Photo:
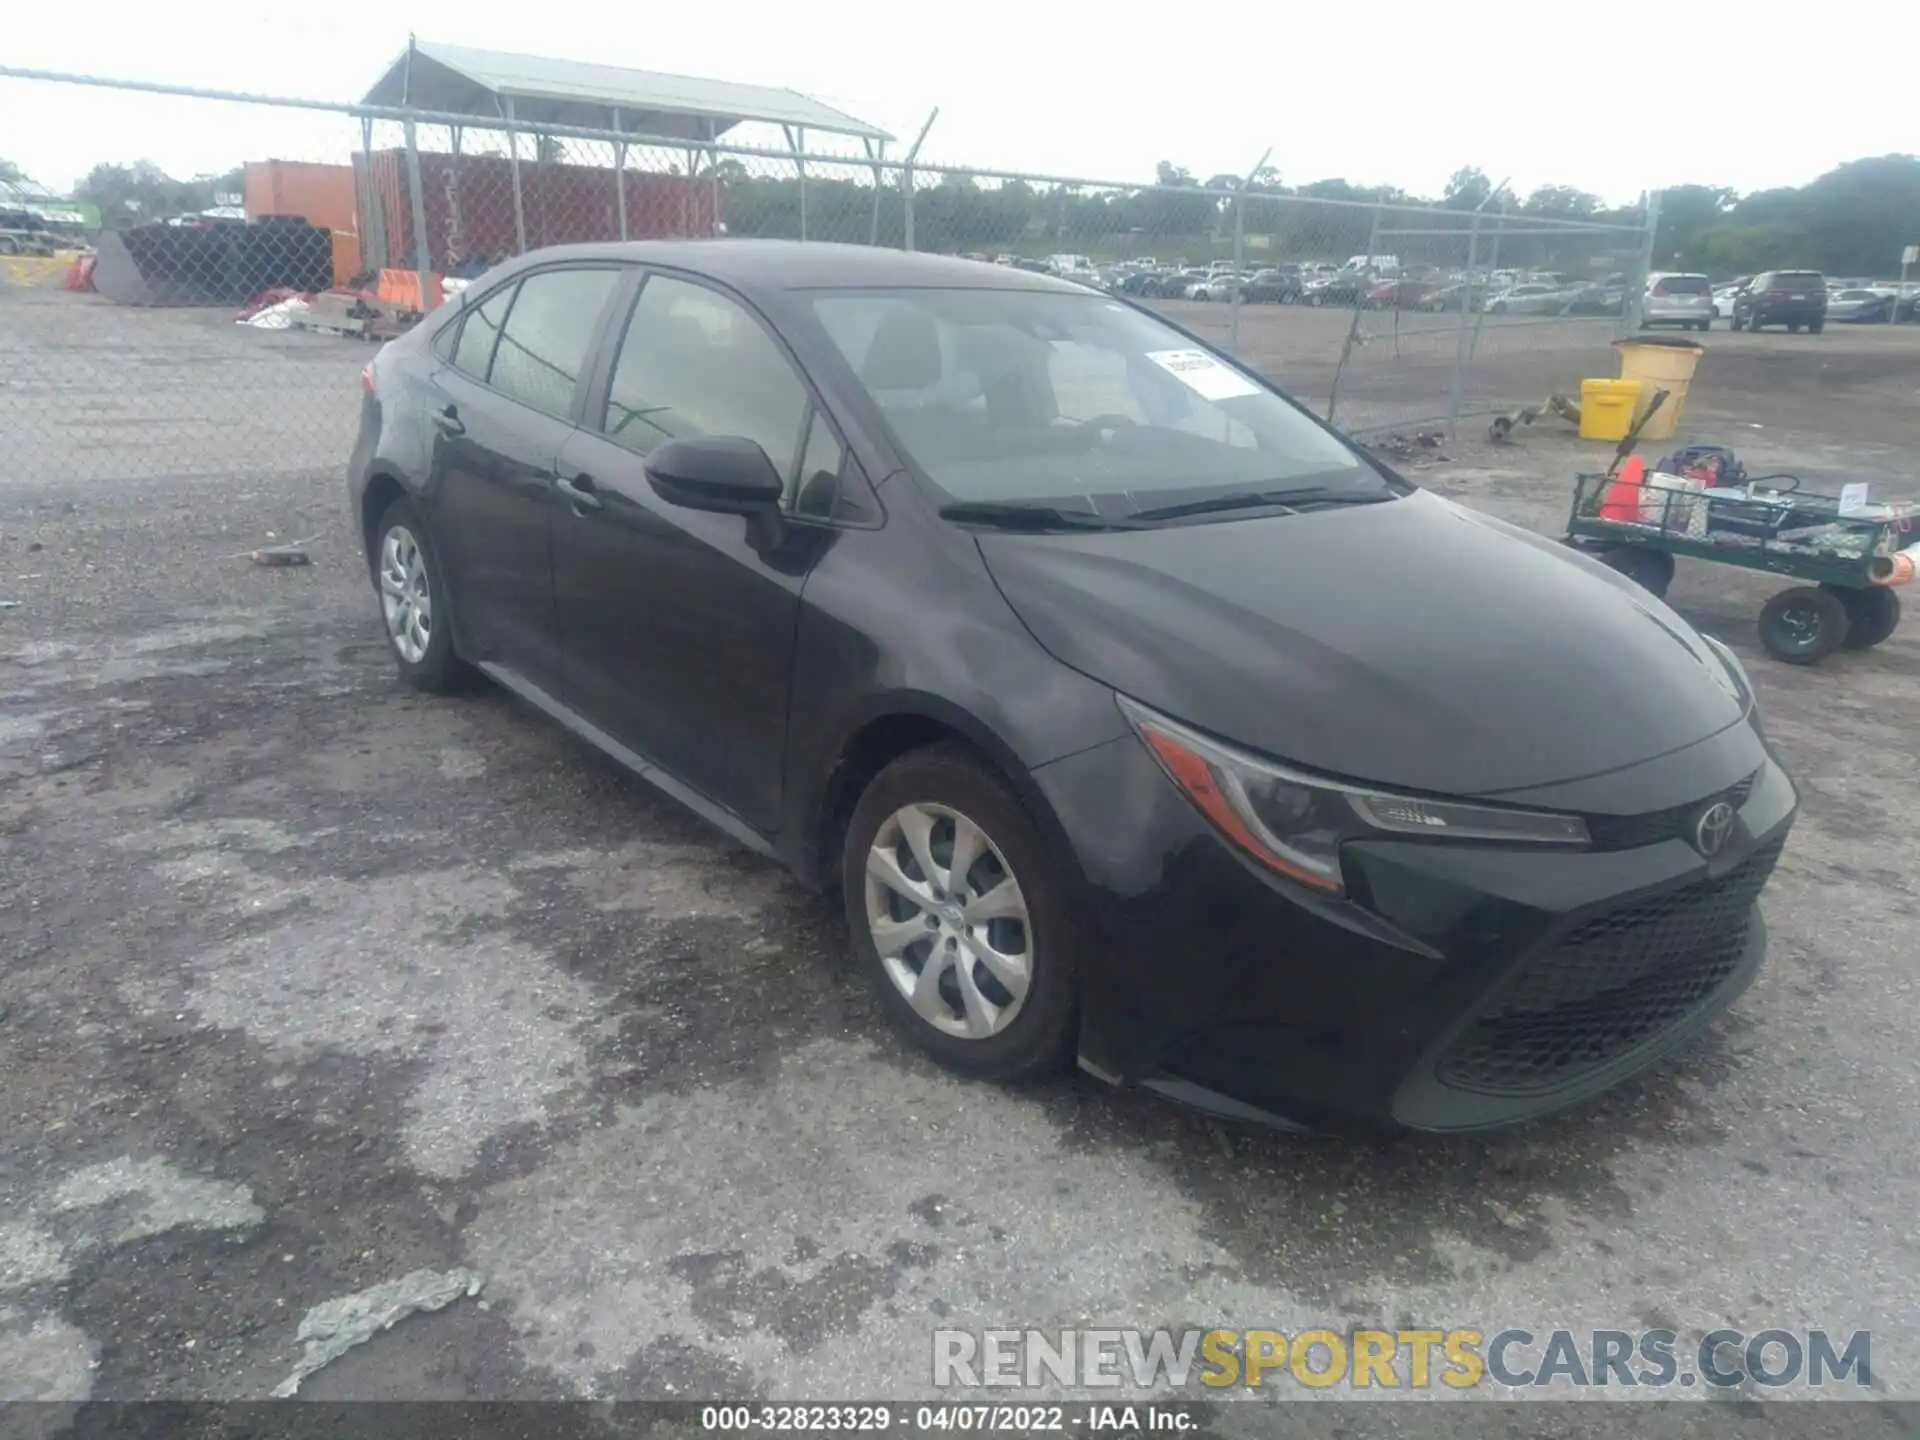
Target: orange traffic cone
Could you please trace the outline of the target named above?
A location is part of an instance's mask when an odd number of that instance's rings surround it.
[[[1639,455],[1633,455],[1624,462],[1615,478],[1604,491],[1598,513],[1600,519],[1621,523],[1635,523],[1640,519],[1641,491],[1645,476],[1645,463]]]

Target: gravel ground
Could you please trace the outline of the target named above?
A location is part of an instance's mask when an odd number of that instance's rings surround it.
[[[322,1398],[927,1395],[934,1327],[1107,1325],[1597,1327],[1872,1329],[1877,1390],[1919,1397],[1920,1284],[1910,1209],[1920,1171],[1914,795],[1920,776],[1920,631],[1805,672],[1760,657],[1751,622],[1769,587],[1728,568],[1683,564],[1673,602],[1745,655],[1804,794],[1804,813],[1765,903],[1774,949],[1758,986],[1687,1056],[1581,1113],[1489,1138],[1350,1143],[1237,1129],[1075,1076],[1017,1091],[959,1083],[895,1044],[853,970],[836,912],[497,691],[433,701],[397,688],[348,528],[339,476],[363,346],[242,330],[209,313],[119,311],[71,297],[0,291],[0,599],[0,818],[0,1398],[263,1397],[291,1377],[312,1308],[423,1271],[480,1283],[317,1370],[299,1393]],[[1920,330],[1879,328],[1814,336],[1712,336],[1685,432],[1734,442],[1753,462],[1913,494],[1904,461],[1920,438]],[[1543,424],[1503,448],[1468,440],[1417,476],[1440,492],[1546,530],[1563,519],[1567,477],[1593,454]],[[1604,374],[1602,350],[1550,363],[1516,352],[1489,381],[1528,399],[1555,365]],[[261,569],[233,556],[256,543],[317,533],[310,569]]]

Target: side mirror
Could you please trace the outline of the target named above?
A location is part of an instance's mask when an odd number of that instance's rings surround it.
[[[776,509],[784,491],[784,483],[765,451],[753,440],[733,436],[706,436],[666,442],[647,455],[644,469],[651,487],[664,501],[684,508],[715,513],[751,515]]]

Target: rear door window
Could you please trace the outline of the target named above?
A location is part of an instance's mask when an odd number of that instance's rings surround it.
[[[497,342],[517,286],[510,283],[498,290],[461,322],[452,360],[455,367],[476,380],[486,383]]]
[[[524,279],[496,346],[488,381],[494,389],[529,406],[563,418],[570,412],[577,383],[586,364],[604,307],[620,274],[612,268],[570,268],[536,272]]]

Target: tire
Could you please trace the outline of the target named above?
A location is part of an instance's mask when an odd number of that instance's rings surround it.
[[[1900,622],[1901,606],[1897,591],[1890,588],[1875,586],[1858,589],[1822,586],[1840,601],[1847,614],[1848,626],[1841,648],[1849,650],[1862,650],[1874,647],[1891,637]]]
[[[403,682],[426,693],[449,694],[464,688],[473,680],[473,670],[454,652],[449,596],[427,530],[408,500],[401,498],[391,503],[375,527],[373,548],[375,593],[380,599],[383,624]],[[424,597],[425,625],[412,623],[420,616]]]
[[[1657,598],[1664,598],[1670,586],[1675,570],[1673,555],[1643,547],[1622,545],[1609,548],[1597,555],[1601,562],[1634,582]]]
[[[1817,663],[1842,646],[1850,627],[1847,609],[1836,594],[1816,586],[1799,586],[1775,594],[1762,609],[1758,623],[1760,641],[1770,655],[1786,663],[1803,665]]]
[[[1696,328],[1703,333],[1710,332],[1712,327],[1712,322],[1710,319],[1699,322]]]
[[[1747,322],[1737,317],[1730,318],[1729,322],[1731,330],[1738,332],[1747,329]]]
[[[1819,334],[1823,332],[1824,326],[1824,320],[1808,322],[1807,328],[1810,334]]]
[[[16,254],[18,250],[16,241],[10,237],[0,237],[0,255],[10,256]]]
[[[1490,309],[1490,313],[1497,315],[1501,315],[1507,313],[1508,309],[1507,305],[1503,302],[1496,302]]]
[[[1014,1081],[1052,1072],[1070,1061],[1078,1028],[1078,956],[1088,932],[1077,916],[1069,874],[1040,829],[1003,780],[966,749],[943,745],[906,754],[880,771],[856,804],[843,845],[841,876],[846,917],[858,957],[891,1021],[908,1041],[959,1073],[983,1080]],[[1002,927],[989,937],[987,923],[970,927],[947,886],[958,823],[972,827],[980,853],[966,873],[973,901],[1011,886],[1025,918],[989,921]],[[984,941],[1000,956],[1024,955],[1026,991],[1018,997],[967,945]],[[931,819],[924,844],[939,885],[929,887],[902,818]],[[917,1004],[910,994],[930,963],[939,965],[934,988]],[[869,861],[876,853],[892,861],[896,885],[875,879]],[[884,940],[901,947],[882,957]]]
[[[1797,322],[1789,322],[1787,326],[1789,334],[1799,334],[1803,326]]]

